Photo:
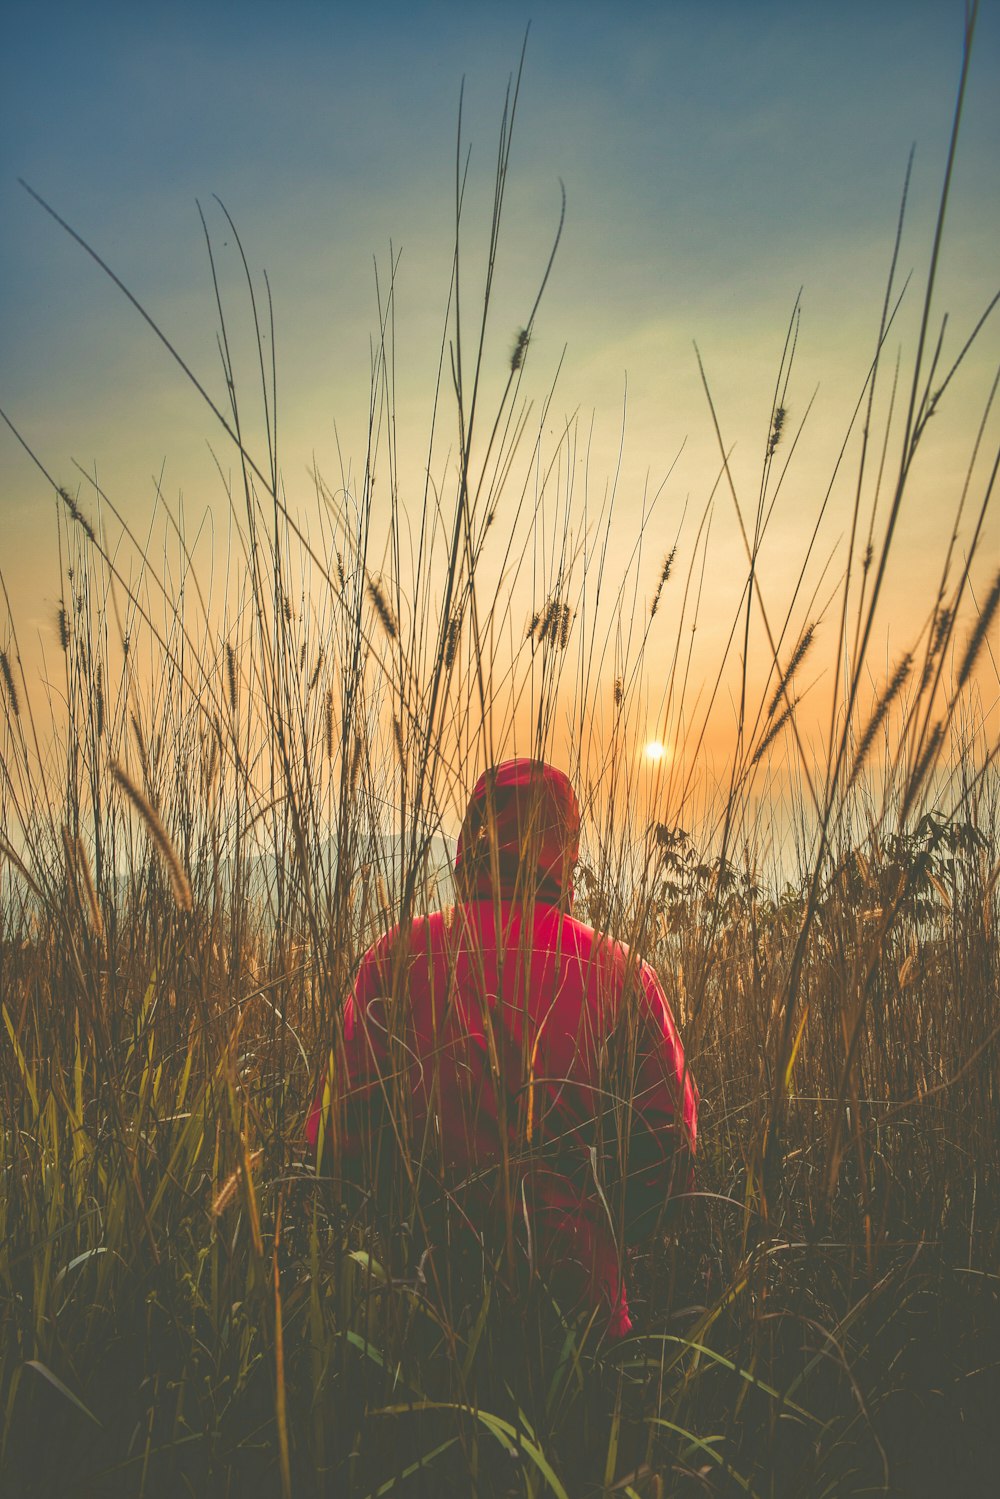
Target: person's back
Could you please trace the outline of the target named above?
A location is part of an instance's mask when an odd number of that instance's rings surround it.
[[[372,1110],[389,1110],[393,1148],[406,1148],[410,1170],[430,1170],[473,1221],[490,1219],[518,1238],[565,1308],[606,1306],[608,1333],[620,1336],[631,1326],[621,1273],[621,1235],[663,1205],[673,1185],[686,1182],[695,1143],[697,1098],[667,1002],[653,970],[569,914],[571,874],[578,852],[579,811],[567,777],[537,761],[509,761],[482,777],[469,803],[456,861],[457,905],[386,933],[365,956],[345,1012],[337,1086],[324,1089],[333,1140],[343,1162],[357,1161],[371,1137]],[[325,1107],[322,1088],[308,1122],[309,1139],[316,1144]]]

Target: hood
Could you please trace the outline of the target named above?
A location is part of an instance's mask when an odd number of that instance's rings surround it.
[[[460,833],[455,864],[456,883],[465,899],[538,899],[551,903],[572,899],[572,871],[579,854],[580,809],[572,784],[563,772],[541,761],[514,758],[484,772],[473,790]]]

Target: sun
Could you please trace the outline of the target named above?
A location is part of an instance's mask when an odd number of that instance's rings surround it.
[[[644,758],[652,764],[660,764],[670,760],[670,749],[660,739],[652,739],[645,744],[643,751]]]

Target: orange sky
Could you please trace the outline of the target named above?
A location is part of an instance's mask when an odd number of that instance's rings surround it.
[[[801,321],[765,503],[771,510],[756,568],[760,591],[784,660],[809,622],[818,626],[803,672],[802,732],[822,748],[830,722],[833,666],[861,451],[860,420],[838,460],[873,354],[909,147],[917,144],[896,283],[913,276],[888,338],[875,401],[853,561],[856,580],[874,504],[898,357],[898,380],[873,531],[877,558],[896,481],[961,53],[962,5],[844,6],[821,16],[790,4],[702,6],[627,6],[549,6],[531,30],[485,356],[480,441],[506,381],[511,348],[532,307],[567,191],[565,231],[533,332],[517,402],[529,413],[484,557],[484,586],[496,571],[524,487],[549,529],[513,587],[507,631],[516,643],[545,597],[553,525],[565,510],[576,547],[614,488],[606,576],[630,578],[621,619],[643,629],[665,555],[678,550],[646,647],[647,682],[634,716],[635,741],[695,733],[727,646],[730,657],[702,747],[723,763],[732,746],[739,688],[745,548],[692,344],[699,344],[743,521],[753,528],[786,329],[801,287]],[[377,322],[373,255],[385,289],[390,245],[401,249],[395,301],[395,486],[417,524],[451,262],[455,131],[460,80],[465,74],[464,139],[472,145],[462,262],[467,364],[479,307],[500,107],[528,12],[408,6],[378,36],[362,18],[301,3],[281,10],[251,4],[219,67],[220,21],[180,7],[139,24],[112,4],[49,28],[20,13],[7,47],[0,216],[0,404],[50,473],[97,522],[93,475],[174,582],[178,561],[153,510],[156,481],[198,542],[200,579],[220,600],[241,566],[223,551],[233,451],[205,406],[124,298],[14,181],[22,175],[102,253],[169,335],[218,402],[225,402],[209,269],[194,198],[206,207],[254,454],[266,452],[243,275],[230,228],[210,195],[217,191],[237,220],[261,299],[265,266],[275,305],[281,473],[289,511],[319,536],[312,468],[357,499],[365,457],[371,334]],[[959,576],[996,458],[1000,420],[988,404],[1000,347],[994,314],[929,422],[906,486],[865,668],[863,699],[883,683],[926,626],[957,512],[964,503],[949,576]],[[1000,218],[996,140],[1000,26],[995,6],[981,17],[923,368],[948,313],[937,383],[996,291]],[[58,563],[52,492],[6,428],[0,429],[0,560],[30,686],[57,658]],[[447,512],[454,492],[456,432],[447,366],[430,472]],[[994,512],[986,514],[956,647],[959,653],[1000,558]],[[759,608],[748,640],[751,714],[767,699],[771,654]],[[390,472],[384,445],[373,492],[370,561],[379,564],[388,528]],[[682,717],[663,718],[663,696],[677,639],[692,650]],[[996,735],[996,638],[980,658],[978,686]],[[138,577],[139,560],[127,543],[116,555],[126,576]],[[597,685],[607,698],[619,668],[610,656]],[[585,587],[579,563],[569,593]]]

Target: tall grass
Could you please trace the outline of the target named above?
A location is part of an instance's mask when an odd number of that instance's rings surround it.
[[[65,707],[42,732],[37,684],[23,679],[13,620],[3,631],[0,1231],[0,1467],[12,1494],[591,1494],[973,1492],[996,1450],[1000,1092],[997,1087],[999,787],[983,685],[998,583],[973,593],[997,463],[983,462],[993,390],[956,509],[979,507],[966,548],[949,548],[923,633],[870,693],[876,608],[923,436],[950,383],[927,331],[948,183],[931,254],[918,344],[889,405],[881,452],[871,422],[896,297],[896,257],[858,410],[866,413],[847,570],[833,602],[805,598],[811,549],[784,619],[771,612],[760,549],[793,443],[786,426],[796,320],[777,377],[754,515],[744,516],[721,431],[714,493],[736,506],[748,568],[730,603],[739,666],[702,682],[690,652],[704,587],[709,525],[664,546],[646,507],[623,577],[611,575],[615,491],[598,511],[573,485],[577,437],[571,423],[551,447],[525,396],[540,290],[503,363],[489,322],[520,76],[503,110],[482,299],[470,314],[463,294],[465,158],[457,153],[455,254],[421,499],[404,504],[394,416],[394,265],[380,288],[367,451],[356,483],[316,481],[314,531],[298,524],[279,475],[276,373],[264,357],[264,312],[244,258],[258,380],[246,409],[214,258],[228,408],[208,403],[234,443],[238,477],[229,494],[235,582],[211,605],[183,524],[164,507],[164,556],[139,543],[96,482],[75,494],[54,479]],[[478,770],[514,750],[564,763],[579,788],[587,826],[577,911],[650,957],[668,985],[703,1098],[698,1183],[630,1257],[637,1334],[610,1346],[595,1321],[569,1318],[499,1244],[474,1255],[441,1242],[441,1186],[421,1170],[400,1099],[389,1180],[350,1184],[303,1146],[304,1114],[339,1039],[342,1003],[364,948],[385,925],[452,898],[443,856]],[[813,753],[799,706],[820,632],[837,638],[825,753]],[[702,750],[716,701],[735,679],[739,721],[726,773],[707,774]],[[654,778],[635,753],[651,722],[674,751]],[[674,640],[664,668],[651,641],[668,615]],[[762,627],[763,673],[750,669],[751,644]],[[617,1222],[621,1183],[602,1182]]]

